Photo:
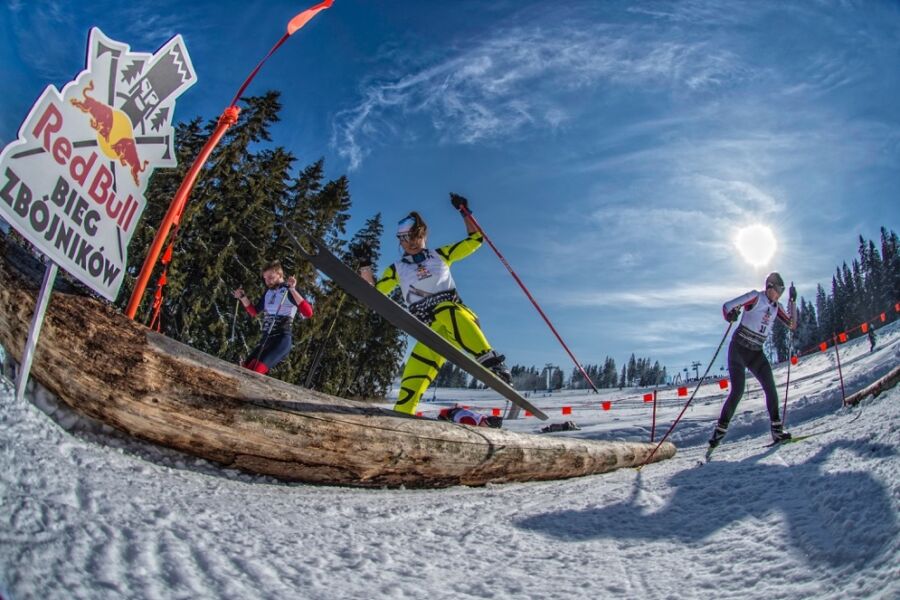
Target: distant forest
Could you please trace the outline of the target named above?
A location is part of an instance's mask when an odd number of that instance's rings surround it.
[[[881,226],[880,244],[859,236],[858,257],[853,259],[849,266],[846,261],[836,269],[827,292],[823,284],[818,284],[814,303],[800,297],[798,302],[800,323],[793,335],[792,353],[804,352],[823,342],[831,343],[834,337],[845,332],[849,339],[866,334],[861,326],[865,323],[873,331],[896,320],[900,315],[895,307],[900,300],[900,254],[897,233]],[[789,346],[791,339],[789,329],[778,321],[769,342],[770,356],[779,362],[787,360],[791,356]],[[883,312],[885,321],[880,320]]]

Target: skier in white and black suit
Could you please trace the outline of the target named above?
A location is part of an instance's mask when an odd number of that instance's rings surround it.
[[[796,302],[796,289],[791,285],[787,312],[778,301],[785,288],[783,278],[775,271],[767,276],[764,293],[754,290],[723,304],[723,315],[728,322],[735,322],[743,309],[741,322],[730,343],[728,354],[728,364],[731,388],[709,443],[710,451],[719,445],[724,436],[745,389],[745,369],[749,369],[759,382],[764,390],[770,421],[772,438],[776,443],[792,438],[784,429],[779,416],[778,396],[771,367],[763,351],[763,346],[775,323],[776,318],[781,320],[792,330],[796,329],[798,323]]]

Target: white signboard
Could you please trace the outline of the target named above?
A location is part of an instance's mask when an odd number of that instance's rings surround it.
[[[54,262],[106,298],[114,301],[124,277],[128,245],[145,206],[144,192],[153,168],[175,166],[173,118],[176,98],[197,81],[181,36],[174,37],[154,54],[131,52],[128,45],[108,39],[98,28],[92,28],[89,37],[86,68],[60,92],[52,85],[46,88],[19,129],[18,139],[5,147],[0,155],[0,215]]]

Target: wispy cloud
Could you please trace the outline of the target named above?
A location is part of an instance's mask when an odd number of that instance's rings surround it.
[[[403,128],[401,124],[412,118],[427,119],[441,143],[485,143],[518,137],[531,128],[554,128],[565,122],[573,109],[566,101],[566,95],[613,81],[617,85],[651,85],[695,91],[738,80],[744,76],[743,68],[731,52],[695,39],[675,39],[636,27],[630,29],[572,19],[551,25],[537,24],[500,29],[493,37],[417,71],[385,81],[370,82],[361,92],[361,101],[335,115],[332,143],[354,168],[360,165],[371,145]]]
[[[728,285],[724,284],[715,285],[705,284],[693,280],[683,285],[671,284],[663,288],[653,287],[623,291],[585,290],[561,295],[554,300],[556,304],[568,307],[592,307],[625,306],[632,308],[644,308],[653,309],[660,308],[719,305],[735,295],[735,290],[742,290],[744,286],[737,284]]]

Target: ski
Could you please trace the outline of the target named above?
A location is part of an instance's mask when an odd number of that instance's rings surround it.
[[[766,448],[770,448],[778,446],[790,444],[803,441],[818,434],[819,433],[811,433],[809,434],[793,437],[789,439],[780,441],[774,441],[762,447]],[[821,433],[826,433],[824,432],[818,432]]]
[[[300,231],[293,231],[294,226],[287,225],[285,228],[298,254],[331,279],[347,293],[400,329],[437,352],[516,405],[528,411],[541,420],[547,420],[549,417],[475,360],[448,342],[429,327],[394,301],[374,288],[333,254],[321,240]],[[308,240],[309,248],[304,244],[301,239]]]

